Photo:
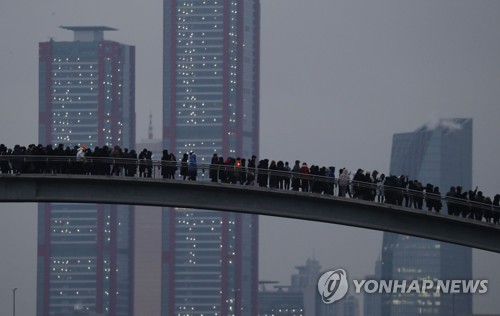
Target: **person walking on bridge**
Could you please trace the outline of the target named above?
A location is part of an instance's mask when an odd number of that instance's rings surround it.
[[[189,176],[189,180],[196,181],[197,175],[197,162],[196,153],[194,152],[190,152],[189,157],[188,172]]]

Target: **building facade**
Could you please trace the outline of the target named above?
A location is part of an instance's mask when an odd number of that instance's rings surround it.
[[[316,311],[315,309],[316,299],[318,295],[316,288],[317,280],[319,278],[321,266],[314,256],[313,258],[307,258],[305,265],[294,267],[299,271],[291,276],[291,284],[288,286],[276,285],[273,287],[277,290],[266,290],[265,283],[279,283],[270,281],[272,282],[261,281],[262,287],[259,293],[259,316],[266,316],[276,315],[287,316],[296,316],[315,315]]]
[[[214,152],[224,157],[233,156],[249,157],[259,151],[259,120],[260,4],[259,0],[202,0],[164,1],[164,114],[163,139],[166,147],[177,156],[194,149],[201,161],[209,161]]]
[[[369,293],[371,294],[363,293],[363,316],[381,316],[382,309],[381,305],[382,299],[382,295],[378,293]],[[381,279],[381,262],[379,258],[375,263],[374,275],[368,275],[364,278],[367,280],[377,280],[377,281]]]
[[[39,143],[56,147],[60,144],[72,148],[84,145],[89,148],[118,145],[124,148],[131,148],[135,143],[135,47],[105,40],[102,33],[115,29],[99,26],[63,27],[74,32],[74,41],[57,42],[53,40],[39,44]],[[106,315],[131,315],[133,304],[132,258],[133,218],[132,207],[118,205],[62,204],[39,204],[38,217],[37,306],[37,316],[68,315],[83,313],[96,313]]]
[[[136,205],[134,217],[134,315],[146,315],[157,316],[161,315],[161,283],[162,249],[162,228],[163,208],[159,207],[143,206]],[[136,145],[137,150],[147,149],[152,152],[152,159],[159,160],[162,156],[163,144],[161,139],[155,138],[153,134],[152,115],[150,113],[148,133],[148,138],[140,140]]]
[[[393,140],[390,173],[396,175],[408,175],[410,179],[417,179],[424,185],[430,183],[441,188],[441,192],[447,192],[451,186],[461,186],[466,190],[472,189],[472,119],[444,119],[422,127],[411,133],[395,134]],[[384,233],[382,252],[382,279],[411,280],[432,279],[430,280],[472,279],[472,252],[471,248],[425,239],[390,233]],[[421,294],[395,294],[382,296],[382,315],[392,316],[401,315],[409,316],[414,315],[434,315],[449,316],[461,314],[472,314],[472,298],[470,294],[449,294],[423,293]]]
[[[259,141],[259,74],[260,0],[198,0],[172,1],[164,0],[163,123],[163,146],[179,158],[185,153],[192,151],[196,152],[198,162],[209,163],[214,153],[224,158],[233,157],[249,158],[253,155],[258,155]],[[162,315],[255,315],[257,311],[258,269],[258,218],[252,215],[203,210],[177,209],[165,211],[163,221]]]

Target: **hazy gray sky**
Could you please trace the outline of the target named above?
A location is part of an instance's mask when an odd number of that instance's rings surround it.
[[[357,169],[388,171],[393,133],[412,131],[435,117],[472,117],[474,121],[474,157],[473,182],[488,195],[499,193],[498,168],[500,124],[500,1],[344,0],[263,0],[261,32],[261,156],[292,161],[296,159],[312,163]],[[38,43],[55,36],[55,41],[72,40],[72,32],[60,29],[58,25],[107,25],[120,30],[104,34],[106,38],[136,46],[136,100],[138,139],[146,137],[149,111],[153,113],[156,136],[160,136],[162,92],[162,1],[104,0],[69,1],[65,0],[2,0],[0,4],[0,105],[0,142],[10,146],[38,142]],[[353,228],[280,219],[262,218],[261,223],[261,278],[287,282],[296,265],[300,265],[314,253],[324,268],[343,266],[357,279],[372,272],[374,263],[380,252],[382,233]],[[36,271],[36,208],[34,204],[20,205],[0,204],[0,315],[11,314],[11,288],[18,287],[18,315],[34,315]],[[500,296],[499,255],[475,250],[474,277],[490,278],[490,294],[475,298],[476,312],[500,313],[496,299]]]

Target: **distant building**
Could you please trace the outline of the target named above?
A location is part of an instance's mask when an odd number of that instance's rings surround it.
[[[161,290],[162,246],[162,225],[163,211],[162,207],[135,206],[134,227],[134,311],[133,315],[140,315],[157,316],[161,315]],[[148,133],[148,137],[139,141],[135,147],[139,152],[146,148],[153,153],[153,159],[161,159],[163,140],[154,138],[152,122],[152,115],[150,114]]]
[[[325,304],[319,296],[318,294],[316,297],[316,308],[314,314],[308,313],[305,315],[324,316],[360,316],[359,300],[354,296],[349,294],[340,300],[331,304]]]
[[[322,272],[318,261],[314,258],[308,258],[305,265],[296,267],[298,273],[291,275],[291,286],[274,285],[274,290],[270,290],[266,289],[266,283],[274,284],[278,282],[260,281],[263,285],[259,293],[259,316],[359,316],[359,302],[356,297],[349,295],[332,304],[325,304],[322,300],[317,289],[317,283],[319,278],[325,271]]]
[[[177,156],[189,151],[196,151],[199,161],[209,163],[214,153],[224,157],[235,157],[248,158],[259,152],[259,121],[260,89],[259,85],[260,61],[260,0],[230,0],[226,1],[214,0],[184,2],[164,0],[164,39],[163,140],[166,148]]]
[[[390,173],[396,175],[408,175],[410,179],[417,179],[424,184],[429,183],[440,187],[441,193],[445,193],[453,186],[461,185],[464,189],[469,190],[472,186],[472,119],[442,119],[436,122],[425,125],[412,132],[395,134],[393,138]]]
[[[302,291],[295,291],[289,287],[283,287],[279,286],[278,290],[268,291],[259,291],[259,316],[305,316],[303,301],[304,296]]]
[[[370,294],[364,293],[364,299],[363,297],[364,305],[363,312],[364,316],[382,316],[382,309],[381,305],[382,301],[382,295],[378,293],[372,293]],[[367,280],[381,280],[381,263],[380,259],[376,261],[374,275],[369,275],[364,278]]]
[[[63,27],[74,32],[74,41],[64,42],[50,41],[39,44],[39,139],[45,144],[63,144],[70,147],[84,145],[90,148],[97,146],[123,144],[126,148],[135,145],[135,47],[103,39],[103,31],[114,31],[114,28],[94,26]]]
[[[342,316],[360,316],[359,301],[355,296],[351,295],[348,295],[340,302],[339,307],[340,307],[337,315]]]
[[[152,160],[161,160],[163,153],[164,148],[162,138],[155,138],[153,132],[152,117],[152,113],[150,113],[149,119],[148,134],[148,138],[142,139],[136,143],[135,148],[138,154],[144,149],[152,152]],[[157,172],[157,170],[154,171]]]
[[[192,151],[196,153],[198,163],[210,163],[213,154],[217,154],[225,159],[229,157],[249,159],[252,155],[259,155],[259,94],[260,32],[260,0],[238,0],[176,1],[164,0],[163,123],[163,136],[164,148],[175,154],[179,161],[185,153]],[[163,222],[162,315],[253,315],[257,314],[258,276],[258,216],[248,214],[186,209],[174,209],[165,211]]]
[[[39,44],[39,143],[73,147],[84,145],[88,148],[119,145],[123,148],[132,148],[135,144],[135,47],[104,39],[103,33],[114,29],[102,26],[72,26],[63,28],[74,32],[74,41],[60,42],[52,40]],[[72,315],[76,313],[94,313],[110,316],[131,316],[133,311],[132,248],[133,224],[133,207],[118,205],[77,204],[59,203],[55,204],[39,204],[38,213],[37,310],[37,316],[62,315]]]
[[[443,196],[451,186],[461,185],[466,191],[472,187],[472,119],[444,119],[422,127],[413,132],[394,135],[393,141],[390,173],[396,175],[408,175],[410,179],[418,179],[425,186],[428,182],[440,187]],[[411,280],[436,279],[472,279],[472,252],[470,248],[437,241],[390,233],[384,233],[382,252],[382,279]],[[429,315],[452,316],[461,313],[472,314],[472,296],[468,294],[442,295],[430,293],[423,294],[402,294],[382,295],[382,316],[404,316]]]
[[[285,286],[277,285],[273,287],[278,290],[269,291],[263,286],[259,292],[259,316],[266,316],[277,315],[288,316],[294,316],[313,315],[314,312],[305,312],[305,305],[312,305],[314,308],[316,291],[312,291],[310,297],[306,293],[309,288],[315,289],[321,267],[315,258],[308,258],[305,265],[295,267],[298,271],[298,273],[291,275],[291,286]],[[307,302],[308,298],[311,302]]]

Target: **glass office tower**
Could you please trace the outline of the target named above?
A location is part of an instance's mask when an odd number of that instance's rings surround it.
[[[163,139],[165,147],[180,159],[185,152],[196,151],[198,162],[209,163],[214,153],[225,158],[249,158],[253,155],[258,155],[259,141],[259,44],[260,0],[188,0],[176,1],[164,0],[164,42]],[[257,311],[258,270],[258,218],[252,215],[223,212],[179,209],[166,211],[164,215],[162,297],[162,315],[255,315]]]
[[[56,146],[60,144],[71,147],[85,145],[89,148],[118,145],[126,149],[135,145],[135,98],[134,94],[135,70],[135,47],[103,39],[103,32],[115,29],[98,26],[79,27],[61,27],[74,32],[74,41],[57,42],[53,40],[39,44],[39,143]],[[105,315],[132,315],[132,233],[133,215],[131,206],[83,204],[39,204],[38,219],[37,315],[42,316],[92,312]]]
[[[393,140],[390,173],[394,175],[408,175],[410,179],[417,179],[425,186],[428,182],[440,187],[441,194],[446,194],[450,187],[459,185],[468,191],[472,186],[472,119],[444,119],[422,127],[411,133],[395,134]],[[437,241],[390,233],[384,233],[382,252],[382,279],[411,280],[429,279],[433,280],[464,279],[472,279],[472,248],[465,247]],[[470,294],[441,294],[428,293],[424,294],[404,294],[382,295],[382,315],[392,316],[433,315],[450,316],[458,314],[472,314],[472,298]]]

